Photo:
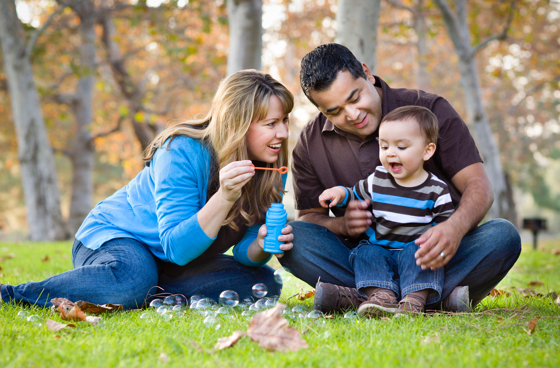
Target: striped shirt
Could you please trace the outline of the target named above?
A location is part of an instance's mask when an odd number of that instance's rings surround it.
[[[413,187],[404,187],[397,184],[394,178],[387,172],[383,166],[377,166],[373,174],[362,180],[352,188],[346,188],[347,195],[341,205],[345,205],[350,200],[370,200],[374,218],[370,227],[366,232],[371,242],[384,247],[395,248],[403,248],[406,244],[415,240],[432,226],[445,220],[454,212],[454,208],[448,187],[446,183],[431,173],[423,184]]]

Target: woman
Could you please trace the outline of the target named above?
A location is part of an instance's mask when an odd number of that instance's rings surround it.
[[[63,297],[73,301],[82,300],[99,304],[110,303],[121,304],[126,308],[136,308],[143,305],[147,294],[158,282],[167,292],[178,293],[188,296],[201,293],[216,300],[221,291],[229,289],[237,291],[241,299],[250,296],[252,284],[264,283],[269,287],[269,294],[279,294],[281,287],[274,282],[273,270],[265,264],[271,256],[262,250],[267,227],[262,225],[266,211],[272,202],[281,202],[285,178],[275,171],[255,170],[255,166],[281,167],[287,165],[288,114],[293,109],[293,96],[285,87],[268,75],[254,70],[246,70],[234,74],[222,81],[215,96],[209,114],[202,119],[184,122],[167,128],[156,137],[144,153],[146,167],[126,186],[95,206],[77,232],[72,251],[74,269],[40,282],[0,286],[0,294],[3,301],[22,301],[48,307],[52,298]],[[280,249],[287,250],[292,248],[291,226],[287,226],[278,240],[287,242]],[[233,257],[221,254],[234,245]]]

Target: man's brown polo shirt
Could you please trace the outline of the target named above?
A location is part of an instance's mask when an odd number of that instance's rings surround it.
[[[364,140],[337,128],[320,112],[316,117],[306,124],[300,135],[293,152],[292,169],[294,184],[295,208],[301,210],[320,207],[318,197],[326,189],[337,185],[352,186],[372,173],[377,165],[381,165],[379,157],[379,147],[377,139],[378,130]],[[435,154],[424,166],[427,171],[431,172],[448,184],[454,204],[456,208],[462,195],[451,182],[451,178],[465,167],[482,161],[473,139],[465,123],[447,101],[442,97],[422,91],[407,89],[391,89],[380,77],[376,77],[376,87],[382,88],[382,117],[398,107],[410,105],[416,105],[428,108],[437,116],[439,124],[439,136]],[[333,213],[337,216],[343,216],[344,210],[340,208],[333,208]]]

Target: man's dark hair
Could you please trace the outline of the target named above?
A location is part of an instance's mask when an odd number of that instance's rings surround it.
[[[367,79],[366,75],[361,64],[347,47],[334,43],[320,45],[306,55],[305,55],[301,62],[300,83],[303,91],[309,100],[316,106],[317,105],[310,96],[310,91],[324,91],[328,89],[337,77],[338,72],[343,71],[349,71],[355,80],[360,77]]]
[[[417,122],[419,126],[422,135],[427,143],[432,143],[437,144],[438,135],[439,131],[438,120],[434,113],[430,110],[421,106],[411,105],[409,106],[402,106],[388,113],[381,121],[380,125],[387,122],[402,120],[407,120],[409,119]]]

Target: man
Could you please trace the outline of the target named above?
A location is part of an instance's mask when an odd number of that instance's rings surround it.
[[[415,255],[418,266],[434,270],[444,266],[445,280],[442,292],[443,305],[427,305],[426,309],[442,308],[453,311],[464,311],[480,302],[509,271],[519,256],[521,247],[519,234],[511,223],[501,219],[489,221],[477,228],[493,202],[492,189],[473,139],[466,125],[447,101],[436,95],[416,90],[390,88],[383,80],[376,76],[344,46],[332,43],[317,47],[302,59],[300,77],[302,89],[311,102],[319,109],[319,114],[305,126],[294,149],[292,163],[297,221],[293,222],[294,248],[279,261],[297,277],[312,285],[316,283],[315,308],[328,312],[347,309],[366,301],[356,291],[353,271],[348,256],[372,222],[367,200],[349,202],[345,212],[338,208],[330,208],[335,217],[330,217],[328,210],[321,207],[318,198],[325,189],[338,185],[351,186],[369,175],[380,164],[377,137],[379,123],[387,113],[401,106],[416,105],[428,108],[437,116],[440,131],[436,153],[425,165],[426,170],[432,172],[448,184],[456,211],[448,220],[431,228],[416,241],[419,248]],[[374,300],[380,304],[390,301]]]

